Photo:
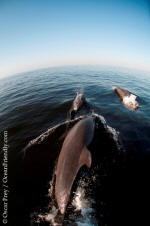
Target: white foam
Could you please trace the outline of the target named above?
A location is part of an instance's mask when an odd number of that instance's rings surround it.
[[[81,211],[81,214],[82,218],[76,220],[76,224],[79,226],[90,226],[95,225],[95,226],[98,224],[96,223],[93,224],[93,220],[91,216],[94,211],[94,210],[91,206],[93,202],[94,204],[94,200],[90,199],[88,199],[85,195],[85,188],[79,186],[77,189],[77,191],[75,193],[74,200],[73,198],[72,204],[75,208],[75,211]],[[94,221],[96,221],[95,218]]]
[[[111,88],[114,90],[117,88],[114,86]]]
[[[55,223],[55,218],[58,212],[58,208],[57,210],[55,206],[53,206],[51,212],[50,210],[50,214],[49,212],[48,214],[44,216],[45,220],[53,224],[53,225],[57,225]]]
[[[105,118],[101,115],[99,117],[102,123],[105,124],[106,124],[106,122]]]
[[[118,141],[118,138],[119,132],[117,131],[113,128],[107,125],[107,128],[109,132],[113,135],[113,139],[116,141]]]
[[[84,208],[89,206],[89,204],[87,200],[85,198],[85,192],[83,188],[79,187],[78,187],[76,192],[75,193],[74,200],[73,198],[72,204],[75,208],[75,211],[78,211],[83,209]]]
[[[92,110],[92,116],[98,117],[103,124],[106,124],[106,122],[105,118],[101,115],[94,113],[94,110]]]
[[[137,101],[136,102],[136,97],[138,97],[132,94],[128,95],[130,96],[126,96],[123,98],[123,102],[125,106],[131,110],[133,110],[137,109],[137,108],[139,105]]]
[[[34,213],[34,214],[36,217],[36,221],[37,223],[44,222],[45,222],[45,221],[50,223],[51,224],[49,225],[58,226],[58,224],[59,223],[55,222],[55,217],[57,216],[58,210],[55,206],[52,206],[51,210],[47,213],[43,214],[39,213]],[[33,219],[33,216],[32,217]]]

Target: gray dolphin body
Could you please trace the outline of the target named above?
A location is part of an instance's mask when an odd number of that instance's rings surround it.
[[[120,99],[126,107],[130,110],[135,110],[137,109],[139,105],[137,101],[136,100],[136,96],[124,89],[117,87],[119,88],[116,88],[114,89],[117,94],[118,95]]]
[[[93,138],[94,132],[94,119],[92,116],[81,120],[70,130],[67,136],[64,141],[58,160],[56,172],[55,194],[55,196],[58,206],[62,215],[63,213],[64,215],[66,208],[69,198],[71,189],[76,176],[80,168],[84,165],[88,165],[86,166],[90,168],[91,164],[91,155],[86,146],[90,144]]]
[[[77,93],[77,95],[74,101],[73,102],[73,109],[76,111],[81,107],[84,101],[84,98],[83,93]]]
[[[122,102],[123,100],[123,98],[128,96],[129,98],[130,95],[128,91],[124,89],[117,87],[119,88],[115,88],[115,91],[121,100]]]
[[[74,100],[68,115],[68,118],[72,120],[73,119],[74,119],[76,113],[82,106],[85,100],[83,93],[77,93],[77,94]]]

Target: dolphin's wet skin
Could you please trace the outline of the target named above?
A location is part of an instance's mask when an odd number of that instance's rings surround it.
[[[68,133],[63,143],[61,151],[59,156],[57,165],[56,170],[56,178],[55,191],[55,195],[60,212],[64,215],[66,208],[73,183],[78,172],[83,165],[87,165],[88,169],[89,167],[90,169],[92,161],[91,158],[91,154],[87,148],[86,146],[88,146],[91,142],[93,138],[94,134],[94,127],[95,121],[94,117],[86,117],[81,120],[75,124],[71,130]]]
[[[95,128],[93,140],[88,147],[92,156],[92,162],[90,170],[85,166],[81,167],[74,182],[65,214],[63,217],[59,212],[54,194],[55,178],[55,170],[58,157],[65,137],[62,138],[62,134],[69,130],[80,121],[84,119],[84,116],[71,121],[67,121],[49,130],[28,144],[22,153],[23,156],[22,169],[17,176],[17,185],[14,189],[14,193],[12,196],[12,204],[17,195],[20,195],[18,209],[14,209],[12,208],[10,217],[15,216],[17,210],[17,217],[27,219],[21,225],[78,225],[85,223],[88,225],[94,225],[107,224],[108,218],[111,222],[116,221],[116,212],[118,215],[119,207],[116,201],[121,192],[121,187],[120,182],[122,178],[124,151],[118,140],[117,134],[107,126],[101,116],[95,115]],[[18,221],[14,218],[15,225],[19,225]],[[22,205],[24,212],[20,209]],[[30,209],[28,204],[28,203],[30,203]]]

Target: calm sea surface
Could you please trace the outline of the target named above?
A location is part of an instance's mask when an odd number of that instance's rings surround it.
[[[77,92],[82,91],[94,112],[103,116],[109,126],[113,127],[119,134],[120,139],[126,151],[126,171],[129,178],[129,183],[131,183],[131,192],[137,189],[140,194],[138,197],[147,191],[146,184],[147,178],[143,179],[148,175],[148,170],[150,151],[150,73],[143,72],[124,69],[101,67],[79,67],[75,66],[73,67],[65,67],[51,68],[28,72],[8,77],[0,80],[0,126],[1,138],[2,138],[4,129],[8,131],[9,153],[9,160],[10,170],[14,168],[17,164],[16,159],[17,154],[27,145],[29,141],[37,137],[51,127],[65,121],[67,113]],[[121,87],[126,89],[136,95],[139,103],[139,108],[135,111],[130,111],[120,102],[112,87]],[[141,203],[146,199],[143,195]],[[134,200],[131,203],[134,209]],[[135,178],[135,184],[133,181]],[[142,190],[138,187],[140,186]]]

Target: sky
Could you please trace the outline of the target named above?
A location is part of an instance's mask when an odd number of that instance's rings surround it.
[[[0,77],[31,70],[53,66],[74,65],[104,65],[128,67],[147,70],[150,71],[150,1],[146,0],[0,0]]]

